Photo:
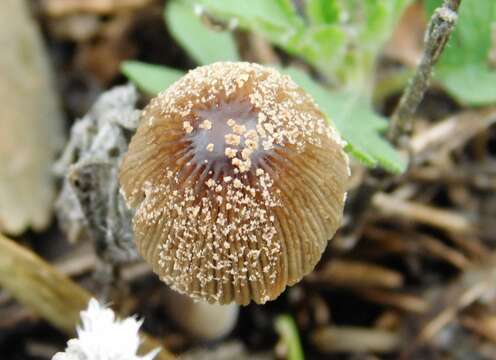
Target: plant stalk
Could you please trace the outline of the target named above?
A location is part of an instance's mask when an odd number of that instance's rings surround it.
[[[401,98],[399,103],[392,116],[388,136],[389,140],[395,144],[400,144],[403,138],[407,136],[411,133],[413,116],[428,89],[433,69],[444,49],[455,27],[458,17],[458,9],[462,0],[445,0],[442,6],[436,9],[428,25],[427,30],[425,35],[423,55],[414,75],[410,81]]]

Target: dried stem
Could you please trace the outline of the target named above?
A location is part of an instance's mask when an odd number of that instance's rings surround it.
[[[125,10],[132,10],[139,9],[153,2],[149,0],[90,0],[45,0],[41,2],[41,8],[44,12],[53,17],[62,17],[67,15],[84,13],[95,14],[101,14],[105,15]]]
[[[365,353],[370,352],[385,353],[395,351],[401,344],[401,335],[393,332],[375,328],[370,328],[347,326],[327,326],[317,330],[311,334],[311,340],[320,351],[327,353],[344,352]]]
[[[435,10],[426,31],[422,59],[401,98],[399,103],[392,116],[388,136],[389,140],[396,144],[400,143],[410,131],[412,126],[412,118],[428,87],[433,68],[440,56],[455,26],[458,16],[457,12],[462,0],[445,0],[442,6]],[[354,217],[354,229],[345,229],[344,233],[354,237],[361,232],[374,195],[379,191],[385,188],[393,182],[393,178],[384,176],[383,172],[379,170],[374,170],[363,184],[353,204],[347,204]]]
[[[445,0],[442,6],[436,9],[429,23],[425,36],[425,42],[424,49],[421,61],[417,68],[415,73],[408,86],[404,92],[396,109],[392,116],[388,137],[394,143],[400,143],[403,136],[407,135],[411,132],[413,115],[424,96],[429,84],[433,68],[439,58],[455,27],[458,17],[458,10],[461,0]]]
[[[68,334],[73,334],[78,323],[80,312],[86,308],[91,294],[29,250],[22,247],[13,241],[0,234],[0,287],[4,288],[21,303],[38,314],[57,328]],[[141,351],[148,351],[160,346],[159,342],[142,332],[140,335],[143,341]],[[162,350],[156,358],[158,360],[169,360],[175,358],[169,353],[165,351],[162,346]]]

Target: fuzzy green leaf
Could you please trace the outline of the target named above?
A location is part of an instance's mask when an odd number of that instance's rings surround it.
[[[342,8],[340,2],[337,0],[305,0],[306,10],[306,14],[309,19],[315,24],[334,24],[338,22],[342,16]]]
[[[492,39],[492,29],[496,27],[496,2],[492,0],[464,0],[460,6],[458,23],[436,67],[435,78],[443,84],[448,92],[460,102],[475,106],[484,105],[496,102],[496,69],[490,65],[490,53],[493,46]],[[427,10],[431,15],[435,9],[442,4],[441,0],[427,0],[426,5]]]
[[[345,149],[358,159],[368,166],[373,167],[380,166],[393,173],[400,173],[405,170],[406,164],[399,154],[381,135],[387,127],[387,120],[374,112],[366,102],[355,94],[343,92],[332,92],[314,81],[306,74],[294,68],[288,68],[282,71],[291,76],[293,80],[305,89],[311,95],[322,110],[334,124],[340,134],[348,144]]]
[[[328,80],[343,88],[363,89],[370,86],[376,58],[383,44],[387,39],[405,7],[412,0],[305,0],[305,19],[297,12],[291,0],[184,0],[201,8],[211,15],[230,24],[235,23],[243,29],[255,32],[291,54],[302,58],[319,70]]]
[[[209,64],[218,61],[239,61],[239,56],[233,36],[229,31],[220,32],[211,30],[204,25],[199,17],[195,15],[192,8],[187,4],[176,1],[171,1],[165,9],[164,16],[173,37],[188,53],[198,64],[203,65]]]
[[[287,51],[288,53],[302,57],[315,66],[325,69],[331,68],[343,57],[346,46],[346,31],[343,27],[332,24],[318,24],[306,27],[304,19],[296,12],[291,0],[189,0],[190,3],[194,3],[206,10],[209,14],[227,22],[237,24],[240,28],[256,32],[271,42]]]
[[[188,3],[193,3],[198,7],[208,11],[208,13],[213,15],[232,24],[236,24],[242,28],[256,31],[260,33],[276,44],[284,47],[293,43],[299,32],[304,29],[304,25],[303,21],[297,14],[290,1],[286,0],[252,0],[248,1],[244,0],[189,0]]]
[[[125,61],[121,66],[121,70],[125,76],[137,85],[140,89],[149,94],[154,95],[164,90],[184,75],[184,72],[174,69],[158,65],[149,64],[137,61]]]
[[[349,8],[348,10],[353,12],[355,17],[363,18],[355,21],[362,26],[359,27],[359,35],[360,41],[365,42],[365,46],[382,47],[383,43],[390,37],[392,32],[404,9],[412,0],[352,0],[347,2]]]

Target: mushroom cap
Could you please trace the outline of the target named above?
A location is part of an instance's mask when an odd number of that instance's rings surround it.
[[[135,208],[133,226],[138,250],[159,277],[177,291],[208,302],[248,304],[251,300],[261,303],[274,299],[289,285],[293,285],[314,268],[326,246],[341,222],[349,173],[348,159],[343,150],[343,143],[333,128],[327,125],[325,117],[311,98],[288,77],[271,68],[249,63],[220,62],[194,69],[152,100],[143,111],[138,129],[132,140],[120,170],[121,190],[128,206]]]

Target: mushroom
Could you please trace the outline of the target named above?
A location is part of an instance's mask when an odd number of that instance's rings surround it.
[[[245,305],[252,301],[262,304],[279,296],[288,285],[293,285],[314,268],[326,246],[341,222],[349,172],[348,159],[343,149],[343,142],[332,127],[328,126],[325,117],[311,98],[288,77],[271,68],[249,63],[220,62],[194,69],[152,100],[143,111],[138,129],[132,140],[120,170],[121,190],[128,206],[135,208],[133,226],[138,250],[162,280],[177,291],[197,299],[224,304],[234,302]]]
[[[239,310],[239,306],[234,303],[222,305],[218,304],[211,304],[199,301],[195,301],[188,297],[171,290],[166,292],[165,303],[165,308],[170,318],[186,332],[197,340],[211,341],[219,339],[229,334],[235,328],[238,318]]]

